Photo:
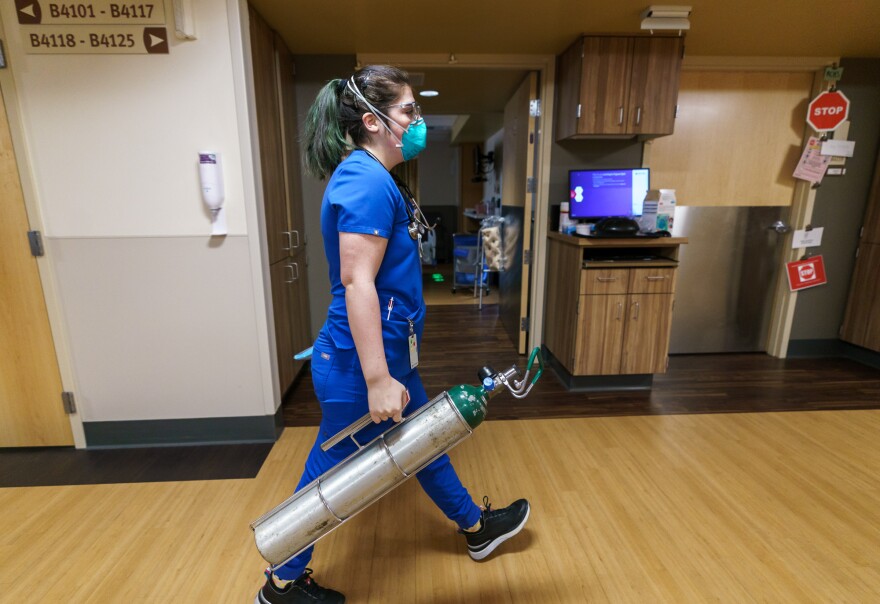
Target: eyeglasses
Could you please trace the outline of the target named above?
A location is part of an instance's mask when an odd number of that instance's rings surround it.
[[[418,120],[421,116],[421,107],[417,101],[413,101],[411,102],[398,104],[386,105],[385,108],[390,108],[397,107],[402,109],[405,114],[409,115],[412,121]]]

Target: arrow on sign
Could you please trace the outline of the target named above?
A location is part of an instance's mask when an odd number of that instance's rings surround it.
[[[144,29],[143,38],[145,47],[148,54],[169,54],[169,48],[167,38],[167,30],[163,27],[149,27]]]
[[[41,22],[42,12],[39,3],[34,0],[16,0],[16,5],[18,20],[20,24],[40,24]]]

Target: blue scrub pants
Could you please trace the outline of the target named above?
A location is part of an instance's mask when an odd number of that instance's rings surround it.
[[[322,418],[317,439],[307,458],[304,471],[297,487],[297,491],[353,453],[357,448],[350,438],[342,441],[326,452],[321,450],[320,444],[365,415],[369,410],[366,384],[354,350],[337,350],[322,332],[315,344],[311,362],[312,376],[316,394],[322,409]],[[423,489],[446,516],[464,529],[477,524],[481,516],[481,511],[462,484],[450,462],[448,455],[444,454],[415,475]],[[425,404],[429,400],[416,369],[405,376],[396,377],[409,391],[410,401],[403,413],[407,416]],[[312,556],[313,546],[275,570],[275,575],[284,580],[292,580],[302,574]],[[393,421],[387,421],[369,426],[356,435],[360,443],[364,444],[391,426]]]

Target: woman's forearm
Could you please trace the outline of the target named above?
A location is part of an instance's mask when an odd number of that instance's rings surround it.
[[[372,280],[360,280],[356,279],[346,286],[345,298],[349,324],[365,379],[368,385],[378,382],[390,376],[384,351],[381,323],[381,316],[375,284]]]

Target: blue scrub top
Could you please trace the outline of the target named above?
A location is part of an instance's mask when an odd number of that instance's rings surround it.
[[[382,237],[388,240],[384,257],[375,278],[386,357],[390,373],[396,378],[411,372],[408,341],[411,328],[420,346],[424,326],[425,306],[423,298],[421,267],[417,241],[412,239],[408,232],[409,217],[405,201],[388,171],[376,160],[362,150],[355,150],[337,167],[330,179],[322,201],[321,226],[325,252],[328,262],[332,297],[322,335],[330,338],[337,349],[350,350],[354,345],[348,320],[344,287],[340,281],[339,232],[360,233]],[[388,303],[393,296],[393,304],[389,318]]]

